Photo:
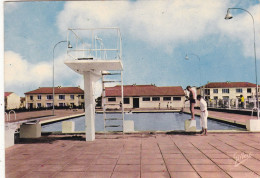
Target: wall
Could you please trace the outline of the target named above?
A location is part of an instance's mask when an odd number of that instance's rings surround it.
[[[25,96],[26,102],[26,108],[29,108],[29,103],[33,103],[33,108],[37,108],[37,103],[41,103],[41,107],[47,107],[47,103],[53,103],[53,100],[51,99],[47,99],[47,95],[53,95],[51,94],[30,94]],[[59,103],[65,103],[66,106],[72,104],[70,103],[74,103],[75,106],[78,106],[82,104],[80,103],[84,103],[84,97],[82,100],[81,97],[77,97],[78,95],[79,94],[65,94],[65,100],[59,99],[59,95],[61,94],[55,94],[54,100],[54,104],[55,106],[59,106]],[[70,95],[74,95],[74,99],[70,99]],[[41,99],[38,99],[38,95],[41,95]],[[30,96],[33,96],[33,100],[30,100]],[[80,95],[84,95],[82,94],[81,94]]]
[[[159,101],[152,101],[152,97],[150,97],[150,101],[143,101],[143,97],[127,97],[125,98],[129,98],[129,104],[124,104],[124,108],[132,109],[133,107],[133,99],[135,98],[139,98],[139,108],[156,109],[163,109],[180,108],[184,106],[185,97],[183,96],[175,96],[177,97],[181,97],[181,100],[178,101],[174,100],[173,102],[173,96],[169,96],[171,97],[171,100],[169,101],[163,101],[163,97],[161,95]],[[121,97],[116,97],[116,101],[109,102],[107,97],[106,99],[106,103],[112,105],[106,105],[107,109],[118,109],[120,108],[119,104],[121,101]],[[108,98],[112,98],[114,97],[110,97]]]
[[[15,93],[11,93],[8,97],[7,95],[6,108],[7,110],[14,109],[18,109],[20,106],[20,96],[16,95]]]
[[[210,96],[211,100],[212,98],[213,100],[216,95],[218,98],[219,99],[223,99],[223,96],[228,96],[230,100],[231,99],[234,99],[238,97],[240,97],[240,95],[243,95],[245,99],[246,98],[247,98],[251,96],[251,98],[253,94],[254,96],[256,92],[255,93],[255,88],[249,87],[245,88],[239,87],[242,88],[242,93],[237,93],[236,90],[237,89],[239,88],[229,88],[229,93],[222,93],[222,89],[225,89],[223,88],[215,88],[218,89],[218,93],[213,93],[213,88],[210,88]],[[251,88],[251,93],[247,93],[247,88]]]

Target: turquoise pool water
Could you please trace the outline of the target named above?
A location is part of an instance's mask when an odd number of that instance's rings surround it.
[[[186,114],[174,113],[134,113],[132,114],[125,114],[125,120],[134,120],[134,125],[135,131],[167,131],[180,130],[184,130],[184,124],[185,120],[189,119],[190,115]],[[245,130],[239,127],[223,123],[208,119],[208,130]],[[62,131],[62,121],[60,122],[53,123],[46,125],[42,125],[42,132],[58,131]],[[85,116],[81,116],[83,117],[73,118],[66,121],[75,121],[75,131],[85,131]],[[103,114],[96,114],[95,127],[96,131],[104,131],[104,125]],[[200,124],[199,117],[195,117],[197,126],[197,129],[201,129]],[[110,117],[119,117],[120,114],[114,113],[112,114],[106,114]],[[110,120],[111,124],[115,124],[121,121],[111,121]],[[123,129],[117,128],[121,131]],[[114,127],[113,130],[117,130]]]

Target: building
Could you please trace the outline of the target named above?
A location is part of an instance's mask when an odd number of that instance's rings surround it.
[[[245,99],[251,98],[255,98],[256,94],[256,84],[251,83],[247,82],[212,82],[200,87],[197,91],[197,93],[200,93],[200,89],[202,88],[202,96],[204,92],[204,95],[206,99],[213,99],[215,100],[220,99],[233,99],[240,98],[240,95],[243,95]],[[258,87],[258,91],[259,93],[259,89]]]
[[[155,109],[167,109],[180,108],[184,106],[185,96],[184,91],[181,86],[163,87],[158,87],[154,85],[123,85],[124,97],[124,101],[122,103],[121,95],[121,86],[109,87],[105,87],[105,101],[107,109],[119,109],[120,103],[124,104],[124,108],[132,108]]]
[[[69,106],[73,107],[84,106],[84,91],[79,87],[63,87],[59,86],[54,88],[54,106],[64,107],[65,106]],[[27,109],[32,108],[45,108],[52,107],[53,105],[53,88],[51,87],[41,87],[37,89],[32,91],[30,91],[25,93],[25,99],[26,107]]]
[[[20,96],[19,96],[16,94],[12,92],[5,92],[4,96],[5,98],[5,110],[17,109],[20,108]]]

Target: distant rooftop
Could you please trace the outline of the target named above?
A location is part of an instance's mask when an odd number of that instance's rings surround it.
[[[213,83],[209,83],[205,85],[205,88],[231,88],[246,87],[256,87],[256,84],[251,83],[247,82],[211,82]]]
[[[133,96],[184,96],[185,94],[181,86],[176,86],[162,87],[158,87],[154,85],[124,85],[123,87],[124,92],[124,96],[128,97]],[[121,96],[121,86],[116,86],[114,87],[107,87],[105,88],[106,94],[106,96]]]
[[[5,92],[4,95],[4,97],[6,97],[13,93],[14,92]]]
[[[62,87],[58,86],[60,87],[55,87],[54,90],[55,94],[84,94],[84,90],[83,90],[79,87]],[[41,87],[37,89],[32,91],[27,92],[24,94],[52,94],[53,92],[53,88],[51,87]]]

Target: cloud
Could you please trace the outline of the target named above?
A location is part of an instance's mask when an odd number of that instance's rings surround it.
[[[34,86],[38,88],[40,85],[46,82],[50,81],[52,74],[52,70],[51,66],[47,63],[45,62],[41,62],[37,64],[32,64],[30,63],[26,60],[19,54],[12,51],[6,51],[4,57],[5,57],[4,64],[4,72],[5,86],[5,90],[9,90],[10,89],[14,92],[18,92],[20,95],[28,91],[24,91],[24,86]]]
[[[169,43],[173,46],[177,46],[177,44],[191,40],[197,40],[206,34],[211,34],[214,30],[211,26],[214,22],[221,8],[225,6],[225,1],[182,1],[178,0],[176,1],[146,1],[128,2],[130,1],[116,2],[67,2],[63,11],[58,15],[58,26],[61,32],[65,34],[66,29],[69,27],[81,28],[86,27],[104,27],[119,26],[125,34],[130,36],[146,42],[155,47]]]
[[[17,53],[16,53],[12,51],[6,51],[5,54],[4,68],[5,70],[4,75],[5,73],[5,83],[6,85],[10,85],[14,83],[30,83],[28,82],[40,83],[45,80],[51,78],[52,72],[51,66],[47,63],[46,62],[42,62],[37,64],[32,64],[30,63]]]
[[[4,67],[5,91],[11,91],[16,93],[22,96],[26,92],[37,89],[39,87],[52,87],[53,77],[53,64],[48,62],[41,62],[34,64],[30,63],[19,54],[12,51],[6,51],[5,54]],[[67,55],[63,54],[55,58],[54,74],[55,78],[55,86],[77,86],[82,84],[83,78],[81,75],[79,75],[70,69],[64,64],[64,60]],[[85,86],[81,85],[81,87],[82,88]]]
[[[168,1],[136,1],[138,2],[123,1],[107,2],[109,1],[71,2],[67,2],[64,7],[64,9],[58,16],[57,23],[60,30],[61,34],[66,34],[67,28],[77,28],[110,27],[118,26],[125,37],[145,42],[149,46],[156,48],[161,47],[167,54],[172,54],[173,50],[180,45],[188,43],[192,41],[197,41],[203,38],[210,37],[213,35],[221,35],[236,41],[242,41],[245,56],[252,56],[253,54],[249,48],[252,43],[248,29],[252,30],[252,24],[248,23],[247,14],[239,15],[243,18],[239,19],[240,22],[235,27],[227,24],[224,18],[227,8],[235,4],[231,1],[219,0],[220,1],[206,0],[195,1],[189,0],[178,0],[172,1]],[[250,8],[254,13],[255,17],[259,17],[259,7],[256,5]],[[260,22],[259,18],[255,18],[257,26]],[[257,29],[258,35],[259,33],[259,29]],[[259,36],[257,40],[259,42]]]

